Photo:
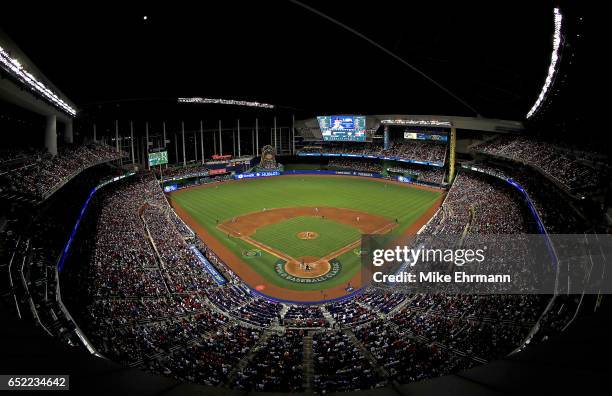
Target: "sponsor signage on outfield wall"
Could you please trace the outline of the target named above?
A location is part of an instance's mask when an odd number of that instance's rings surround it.
[[[280,171],[265,171],[263,172],[250,172],[233,175],[235,179],[247,179],[252,178],[269,177],[282,175]]]
[[[380,178],[384,177],[380,173],[345,170],[347,171],[341,170],[336,171],[330,170],[290,170],[286,171],[251,172],[239,174],[235,174],[234,178],[238,180],[241,179],[246,179],[264,177],[268,177],[284,175],[308,175],[306,174],[315,175],[329,175],[352,176],[356,176],[376,178]]]
[[[280,171],[268,172],[256,172],[239,174],[235,174],[234,177],[235,180],[285,175],[327,175],[350,176],[354,176],[374,178],[383,178],[384,176],[379,173],[345,170],[332,171],[334,170],[289,170],[281,172]],[[440,184],[422,181],[418,181],[413,178],[405,176],[397,176],[390,179],[405,183],[418,184],[440,188]]]
[[[204,256],[195,245],[190,245],[189,247],[196,256],[203,266],[206,271],[210,274],[213,279],[217,284],[222,285],[226,283],[225,279],[216,269]]]
[[[352,171],[348,170],[344,171],[320,170],[291,170],[282,172],[285,175],[297,175],[301,174],[328,175],[353,176],[357,176],[377,178],[382,178],[382,175],[378,173],[368,172]]]
[[[410,176],[400,176],[402,175],[395,177],[398,182],[414,184],[428,186],[436,188],[443,188],[442,184],[438,183],[430,182],[426,181],[422,181]]]
[[[397,181],[404,183],[411,183],[415,180],[413,178],[405,176],[398,176],[397,179]]]
[[[301,153],[301,152],[296,155],[301,156],[311,156],[334,157],[341,157],[362,158],[377,159],[393,161],[408,163],[412,163],[437,167],[443,167],[445,163],[423,161],[401,158],[397,157],[381,156],[366,155],[350,154],[328,153]]]

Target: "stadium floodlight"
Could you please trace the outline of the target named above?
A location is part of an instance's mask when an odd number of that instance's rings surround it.
[[[385,119],[381,120],[381,124],[386,125],[401,125],[424,126],[430,126],[451,127],[452,123],[449,121],[431,120],[403,119]]]
[[[548,70],[548,74],[545,80],[544,84],[540,93],[534,104],[525,117],[528,119],[534,115],[540,108],[552,83],[557,71],[557,64],[560,58],[559,53],[561,46],[561,41],[562,15],[560,12],[559,8],[554,8],[554,23],[553,48],[551,58],[551,62]]]
[[[275,106],[271,104],[249,101],[225,99],[204,98],[200,97],[192,97],[190,98],[178,98],[178,103],[185,103],[208,104],[216,104],[231,105],[251,107],[256,107],[260,108],[273,109]]]
[[[7,51],[2,47],[0,45],[0,63],[7,72],[15,77],[24,84],[42,96],[54,105],[67,113],[72,117],[76,116],[77,111],[60,98],[57,94],[47,87],[29,72],[25,69],[17,59],[11,57]]]

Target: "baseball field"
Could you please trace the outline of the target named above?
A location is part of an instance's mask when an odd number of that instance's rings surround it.
[[[293,175],[266,178],[232,181],[189,188],[169,194],[169,199],[176,212],[225,263],[252,288],[272,297],[292,301],[318,301],[340,297],[360,287],[360,235],[367,234],[403,235],[416,232],[435,212],[443,197],[441,192],[434,189],[378,179],[343,176]]]

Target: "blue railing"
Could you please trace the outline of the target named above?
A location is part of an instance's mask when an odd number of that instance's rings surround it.
[[[101,183],[97,186],[92,189],[89,194],[82,207],[78,217],[72,229],[71,233],[59,259],[57,267],[58,267],[58,272],[61,272],[63,268],[73,240],[79,227],[80,223],[93,196],[99,189],[109,184],[135,174],[133,171],[124,175],[115,177],[111,179],[105,181]]]

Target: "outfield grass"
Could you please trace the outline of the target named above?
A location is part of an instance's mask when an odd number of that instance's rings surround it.
[[[253,249],[253,245],[238,238],[228,238],[226,234],[215,226],[240,215],[263,210],[263,208],[284,208],[304,206],[314,207],[321,206],[345,208],[363,211],[398,221],[398,226],[390,233],[400,235],[436,201],[440,193],[419,189],[406,185],[382,183],[368,178],[354,178],[335,176],[287,176],[246,180],[180,191],[170,195],[170,200],[179,205],[205,229],[223,243],[239,257],[246,251]],[[261,257],[244,258],[245,263],[251,266],[271,282],[279,286],[296,290],[323,290],[347,281],[359,270],[359,258],[354,252],[347,252],[340,257],[343,267],[342,273],[334,278],[315,284],[297,284],[280,278],[274,270],[275,256],[262,251]],[[309,249],[300,254],[294,252],[293,256],[312,256],[314,251]],[[304,241],[314,246],[322,241],[321,238],[311,241]],[[317,231],[304,229],[296,231]]]
[[[301,216],[278,223],[269,225],[258,229],[251,237],[251,238],[264,244],[275,248],[295,258],[303,256],[311,256],[320,258],[345,246],[359,239],[360,235],[359,230],[353,227],[330,220],[309,216]],[[318,238],[310,240],[299,239],[296,234],[303,231],[309,231],[318,233]]]

